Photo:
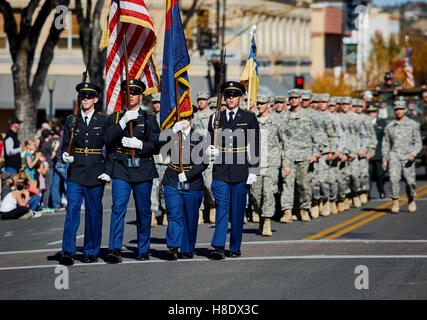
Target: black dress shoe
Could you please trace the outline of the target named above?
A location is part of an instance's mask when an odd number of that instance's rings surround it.
[[[61,263],[65,265],[69,266],[74,264],[74,259],[73,255],[69,252],[64,252],[61,258]]]
[[[229,257],[233,258],[240,257],[241,255],[241,251],[239,250],[235,251],[231,251],[229,255]]]
[[[178,248],[176,247],[170,247],[168,252],[166,254],[166,258],[171,261],[179,260],[178,259]]]
[[[185,253],[181,253],[181,258],[184,259],[192,259],[194,256],[194,252],[187,252]]]
[[[98,257],[93,255],[87,255],[86,257],[85,255],[84,263],[93,263],[98,262]]]
[[[225,252],[224,247],[217,246],[213,246],[215,250],[211,253],[210,258],[216,260],[221,260],[225,258]]]
[[[114,250],[109,252],[107,256],[107,261],[111,263],[120,263],[122,262],[121,251],[120,249],[114,249]]]
[[[141,261],[148,260],[150,259],[149,254],[148,252],[144,252],[144,253],[139,254],[137,259]]]

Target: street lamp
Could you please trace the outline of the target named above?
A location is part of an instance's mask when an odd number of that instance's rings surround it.
[[[47,82],[47,86],[49,91],[50,100],[49,105],[49,120],[52,121],[53,119],[53,91],[55,87],[55,80],[51,79],[50,78]]]

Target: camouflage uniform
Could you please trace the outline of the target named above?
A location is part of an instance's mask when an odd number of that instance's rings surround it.
[[[365,196],[366,199],[361,203],[367,202],[367,196],[369,189],[369,162],[366,158],[366,156],[372,154],[370,153],[375,152],[377,141],[376,134],[373,126],[372,125],[372,119],[365,113],[359,114],[363,121],[363,124],[367,133],[368,141],[367,147],[365,151],[365,156],[360,157],[360,187],[361,191]],[[363,100],[359,99],[354,99],[353,104],[360,107],[363,107]]]
[[[319,197],[327,204],[327,208],[329,208],[330,186],[329,180],[328,178],[331,173],[333,174],[332,170],[330,170],[332,162],[326,160],[328,153],[334,154],[338,150],[339,137],[335,126],[332,118],[329,113],[319,111],[322,120],[320,123],[320,128],[325,134],[327,138],[326,143],[322,145],[321,151],[322,155],[318,161],[317,170],[317,178],[319,182],[320,192]],[[329,94],[319,94],[319,102],[326,103],[324,102],[329,102]],[[324,215],[329,215],[329,209],[325,210]]]
[[[203,177],[205,186],[205,190],[204,199],[199,210],[204,211],[206,207],[209,213],[215,206],[215,201],[211,191],[212,175],[212,170],[213,160],[203,172]],[[210,116],[215,113],[212,109],[208,109],[202,112],[200,111],[195,113],[192,125],[193,130],[206,137],[208,133],[208,125]],[[210,99],[208,93],[202,93],[198,92],[198,98]],[[209,222],[214,223],[214,217],[212,221]],[[211,101],[208,106],[211,107]],[[216,98],[215,100],[215,107],[216,105]]]
[[[391,190],[391,198],[394,200],[398,199],[400,191],[399,188],[399,183],[402,178],[405,180],[407,194],[409,199],[413,199],[416,194],[415,190],[416,186],[415,161],[409,162],[407,157],[411,155],[415,157],[420,151],[422,147],[422,143],[420,133],[420,127],[419,123],[407,117],[400,124],[397,120],[393,120],[386,126],[382,143],[382,163],[389,162],[388,169],[390,174]],[[405,101],[397,101],[394,109],[396,109],[405,107]]]
[[[342,155],[348,153],[346,146],[346,137],[344,129],[339,114],[329,113],[331,118],[333,127],[338,139],[337,138],[337,143],[334,148],[335,152],[339,151],[341,156],[328,163],[328,168],[327,177],[326,184],[327,182],[329,192],[328,196],[330,202],[334,202],[337,200],[338,192],[338,181],[339,167],[341,163],[340,159]],[[331,97],[330,101],[330,105],[336,105],[336,100]]]
[[[315,136],[318,131],[314,127],[313,121],[309,111],[303,108],[298,112],[287,112],[283,114],[283,120],[285,125],[282,125],[281,134],[289,136],[291,133],[292,139],[291,148],[294,162],[291,167],[291,174],[285,179],[281,201],[282,210],[292,210],[294,202],[294,187],[296,184],[296,189],[299,200],[299,208],[303,210],[309,210],[311,205],[311,180],[313,169],[313,164],[309,162],[309,157],[318,155],[318,147]],[[301,91],[297,89],[289,90],[289,97],[297,97],[301,96]]]
[[[271,112],[267,117],[257,116],[260,128],[260,145],[261,163],[260,175],[255,183],[251,185],[250,190],[251,202],[256,213],[261,213],[261,217],[268,218],[274,217],[275,209],[275,195],[278,191],[278,187],[279,171],[282,163],[286,167],[290,168],[292,162],[290,144],[290,133],[287,129],[286,134],[279,134],[283,128],[282,121]],[[257,101],[263,103],[267,97],[263,96],[258,96]]]

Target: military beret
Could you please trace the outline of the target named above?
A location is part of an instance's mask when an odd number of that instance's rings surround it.
[[[275,96],[274,101],[275,102],[283,103],[288,102],[286,97],[284,96]]]
[[[161,93],[154,93],[150,96],[152,96],[152,102],[160,102],[161,100]]]
[[[320,95],[315,93],[313,93],[311,97],[312,98],[312,102],[319,102],[320,100]]]
[[[145,91],[146,87],[146,85],[141,81],[137,79],[129,79],[129,85],[130,93],[133,94],[141,94]],[[121,84],[121,89],[125,91],[127,84],[125,79]]]
[[[330,101],[330,97],[328,93],[322,93],[324,94],[319,94],[319,101],[322,102],[328,102]]]
[[[406,109],[406,102],[403,100],[397,100],[399,101],[395,101],[394,106],[394,110],[399,109]]]
[[[85,82],[86,83],[79,83],[76,87],[76,91],[78,92],[78,96],[81,97],[93,98],[98,96],[100,89],[99,87],[93,84]]]
[[[302,99],[310,99],[312,94],[312,91],[310,90],[301,90],[301,95]]]
[[[301,90],[299,89],[292,89],[288,91],[289,98],[297,98],[301,97]]]
[[[266,95],[257,95],[257,103],[265,104],[266,103],[270,101],[270,98]]]
[[[208,100],[209,100],[210,96],[211,95],[207,92],[197,92],[197,100],[201,99]]]
[[[242,96],[246,91],[245,87],[239,82],[235,81],[227,81],[221,86],[221,90],[223,93],[224,94],[234,94],[232,93]]]

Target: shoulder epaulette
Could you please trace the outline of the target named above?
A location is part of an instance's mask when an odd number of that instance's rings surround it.
[[[255,113],[250,110],[245,109],[241,108],[242,111],[253,114]]]
[[[99,112],[96,114],[107,117],[109,116],[105,113],[103,112]]]

